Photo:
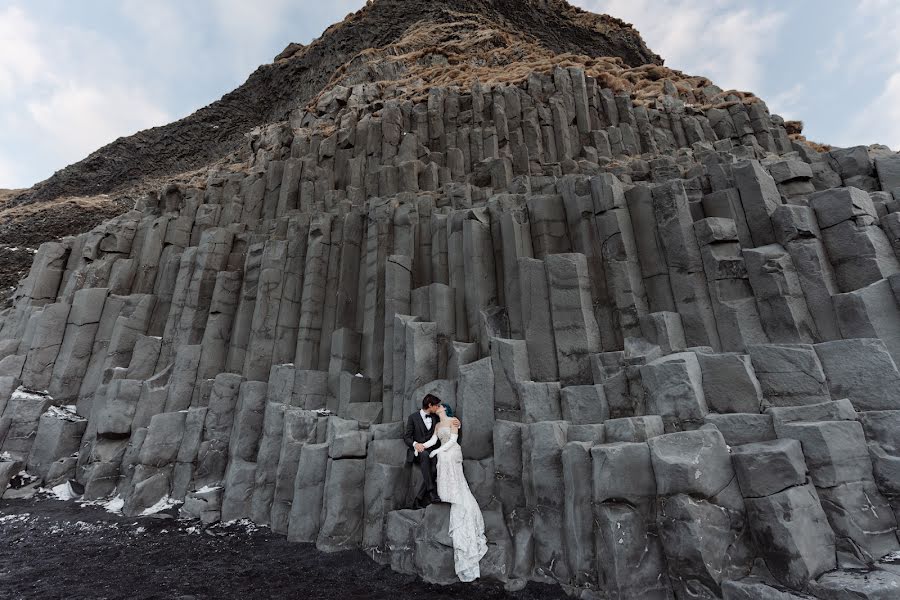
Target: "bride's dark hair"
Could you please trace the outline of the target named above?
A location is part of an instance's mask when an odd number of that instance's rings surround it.
[[[454,417],[454,413],[452,407],[451,407],[446,403],[442,403],[442,405],[445,409],[445,413],[447,417],[452,418]]]

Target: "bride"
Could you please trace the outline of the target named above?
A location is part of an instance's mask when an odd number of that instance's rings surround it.
[[[430,457],[437,457],[437,491],[441,501],[451,503],[449,533],[453,542],[456,574],[462,582],[471,582],[480,576],[480,561],[487,551],[483,517],[476,500],[470,490],[463,472],[463,457],[458,441],[459,428],[454,426],[446,404],[442,404],[437,411],[439,418],[434,435],[424,446],[428,448],[432,447],[440,440],[441,446],[430,453]]]

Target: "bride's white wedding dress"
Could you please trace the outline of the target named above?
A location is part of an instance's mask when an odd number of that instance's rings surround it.
[[[484,524],[482,512],[470,490],[464,475],[462,452],[458,442],[458,435],[448,426],[438,427],[426,447],[433,446],[440,438],[441,446],[431,454],[437,457],[437,490],[442,502],[451,503],[449,533],[453,542],[456,574],[462,582],[471,582],[480,576],[480,561],[487,551],[487,545],[484,533]]]

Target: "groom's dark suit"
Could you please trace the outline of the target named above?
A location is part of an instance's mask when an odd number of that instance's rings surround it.
[[[416,504],[420,505],[425,501],[434,502],[438,501],[436,486],[436,461],[429,456],[429,452],[438,447],[440,443],[422,452],[416,458],[413,446],[414,443],[427,443],[433,436],[435,427],[439,420],[437,415],[431,415],[431,425],[427,427],[419,410],[408,417],[404,437],[407,447],[407,463],[418,463],[422,474],[423,482],[416,497]]]

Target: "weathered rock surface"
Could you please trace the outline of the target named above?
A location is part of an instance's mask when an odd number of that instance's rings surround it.
[[[462,421],[463,470],[484,515],[489,549],[481,575],[518,588],[527,580],[557,582],[583,598],[719,598],[760,599],[880,597],[896,582],[882,557],[898,550],[896,514],[900,513],[900,266],[897,261],[898,157],[879,147],[818,151],[789,137],[783,120],[757,100],[666,69],[621,22],[576,11],[558,1],[440,0],[412,13],[393,0],[377,0],[317,42],[263,69],[233,101],[270,75],[279,119],[256,105],[201,153],[187,144],[158,167],[161,173],[249,137],[234,156],[145,193],[133,209],[82,234],[43,245],[0,320],[0,492],[23,467],[46,485],[75,479],[91,500],[119,494],[132,515],[167,497],[203,523],[246,518],[327,552],[358,548],[395,569],[442,585],[456,581],[447,504],[410,510],[422,475],[407,463],[404,421],[430,392],[441,397]],[[48,194],[82,171],[75,166],[32,194]],[[125,179],[142,166],[128,161],[129,150],[120,157]],[[109,186],[122,179],[100,168],[95,177]],[[381,38],[364,26],[391,21]],[[875,569],[869,579],[836,568]],[[192,116],[185,139],[197,141]]]

